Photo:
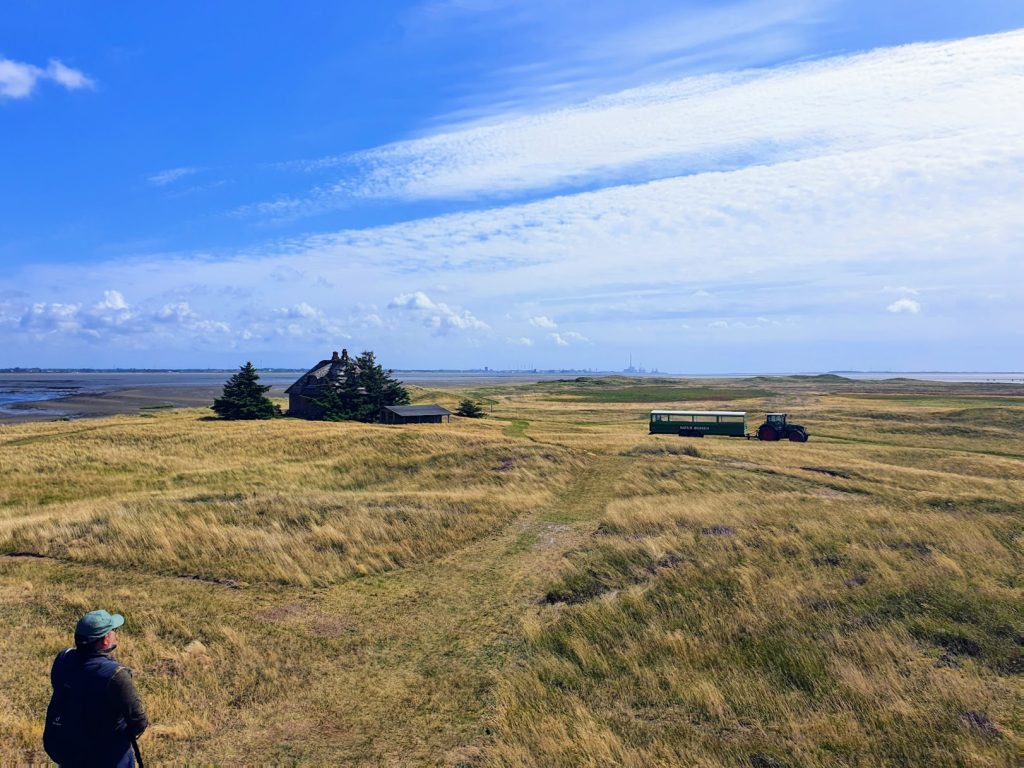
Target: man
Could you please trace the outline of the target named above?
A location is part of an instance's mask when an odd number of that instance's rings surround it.
[[[117,629],[124,624],[124,616],[97,609],[86,614],[78,621],[75,631],[75,647],[64,650],[56,657],[51,672],[53,693],[47,713],[44,740],[46,751],[58,764],[72,768],[129,768],[135,765],[133,742],[149,726],[146,714],[132,680],[131,672],[113,659],[111,654],[117,646]]]

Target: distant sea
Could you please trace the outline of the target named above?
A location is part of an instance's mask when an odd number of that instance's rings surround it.
[[[39,372],[0,373],[0,412],[11,413],[10,407],[20,403],[54,400],[77,395],[87,395],[129,389],[145,388],[218,387],[231,375],[231,371],[198,371],[191,372]],[[544,381],[587,375],[610,375],[617,372],[544,372],[519,371],[509,372],[481,371],[396,371],[394,375],[407,383],[426,386],[436,385],[465,386],[520,382]],[[901,378],[940,382],[967,383],[1014,383],[1024,385],[1024,372],[833,372],[842,377],[859,380],[877,380]],[[272,385],[271,396],[279,396],[303,371],[272,371],[260,373],[261,383]],[[673,374],[657,373],[659,377],[686,379],[709,378],[736,378],[796,375],[784,373],[742,373]],[[807,372],[798,375],[815,375]]]

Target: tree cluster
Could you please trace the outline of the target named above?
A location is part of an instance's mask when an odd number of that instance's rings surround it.
[[[337,380],[325,384],[319,397],[312,400],[324,411],[323,418],[330,421],[353,420],[367,422],[379,420],[381,410],[384,406],[401,405],[410,403],[409,393],[400,381],[394,378],[392,370],[386,370],[378,364],[372,351],[365,351],[356,357],[347,359]]]
[[[280,408],[264,395],[272,386],[258,384],[259,376],[251,362],[246,362],[237,373],[233,374],[225,384],[220,398],[215,399],[212,408],[221,418],[232,420],[245,420],[270,419],[281,415]]]

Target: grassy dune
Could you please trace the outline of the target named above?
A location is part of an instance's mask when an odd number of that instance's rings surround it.
[[[203,763],[273,762],[365,765],[1010,766],[1024,750],[1024,439],[1024,399],[1000,388],[798,377],[740,382],[698,382],[683,388],[708,400],[688,399],[671,383],[620,379],[490,388],[470,393],[494,403],[488,419],[403,428],[302,422],[220,423],[201,410],[161,411],[142,416],[0,427],[0,619],[6,626],[0,675],[0,764],[37,760],[50,663],[80,613],[100,605],[129,617],[119,657],[133,669],[155,725],[141,743],[151,760]],[[646,435],[645,413],[652,407],[723,408],[790,411],[811,429],[812,442],[801,445]]]

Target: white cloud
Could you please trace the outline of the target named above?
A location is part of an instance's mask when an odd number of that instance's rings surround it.
[[[574,343],[588,342],[590,340],[580,333],[568,331],[570,332],[556,332],[550,333],[549,336],[556,345],[562,347],[566,347]]]
[[[549,318],[545,316],[537,316],[532,318],[528,321],[532,326],[544,329],[553,329],[557,328],[557,324]]]
[[[19,328],[37,338],[50,334],[77,334],[82,330],[79,320],[81,305],[75,304],[49,303],[35,303],[26,309],[19,322]]]
[[[918,314],[921,310],[921,304],[915,300],[907,298],[902,298],[888,305],[887,310],[891,313],[899,313]]]
[[[99,310],[128,310],[128,305],[122,293],[116,290],[108,290],[104,292],[104,300],[95,306]]]
[[[324,310],[305,301],[300,301],[292,305],[274,308],[268,311],[262,311],[258,308],[249,306],[240,319],[239,324],[242,328],[242,337],[247,340],[254,339],[273,344],[284,338],[295,340],[300,339],[319,343],[328,344],[338,340],[352,338],[347,329],[347,324]]]
[[[435,302],[420,290],[414,292],[397,296],[388,303],[389,308],[408,311],[419,317],[424,325],[439,334],[445,334],[452,330],[463,331],[489,331],[489,326],[475,317],[467,310],[460,311],[440,302]]]
[[[95,87],[95,83],[81,71],[68,67],[58,60],[50,59],[46,72],[46,75],[55,82],[70,90]]]
[[[45,69],[33,65],[0,57],[0,99],[22,99],[31,96],[39,82],[43,80],[50,80],[70,90],[94,87],[95,83],[81,71],[68,67],[56,59],[51,59]]]
[[[301,302],[293,306],[278,309],[276,313],[278,316],[287,318],[310,319],[320,317],[324,314],[316,308],[305,302]]]
[[[524,346],[528,347],[533,346],[534,342],[533,340],[527,337],[520,337],[516,338],[509,338],[505,340],[510,344],[518,346]]]
[[[129,337],[147,337],[157,344],[159,339],[184,333],[200,338],[215,334],[229,334],[231,329],[227,323],[204,319],[192,310],[187,302],[169,303],[152,312],[144,312],[129,304],[121,292],[116,290],[106,290],[103,300],[87,306],[81,303],[34,303],[25,308],[17,322],[18,330],[36,341],[59,339],[108,343]]]
[[[1024,31],[938,44],[921,44],[776,68],[696,77],[629,90],[572,107],[526,115],[515,114],[480,125],[452,129],[422,138],[384,146],[338,160],[355,173],[308,196],[276,201],[256,211],[270,217],[281,211],[293,216],[316,212],[363,196],[402,199],[464,199],[482,197],[510,197],[541,189],[563,189],[596,182],[608,184],[838,155],[956,138],[968,153],[1017,136],[1024,119],[1024,101],[1018,97],[1024,78]]]
[[[444,36],[527,41],[514,63],[474,72],[470,81],[463,84],[460,116],[493,116],[496,102],[505,110],[522,112],[543,103],[579,101],[595,93],[604,93],[644,82],[663,81],[688,71],[730,70],[798,57],[815,34],[814,25],[826,21],[839,0],[720,0],[714,3],[680,2],[676,0],[645,0],[637,4],[618,0],[459,0],[422,4],[406,16],[406,33],[412,38]]]
[[[6,59],[0,59],[0,97],[13,98],[24,98],[30,96],[35,87],[36,83],[43,71],[34,66]]]
[[[198,168],[180,167],[162,171],[151,176],[147,179],[149,183],[155,186],[166,186],[188,176],[197,174]]]

